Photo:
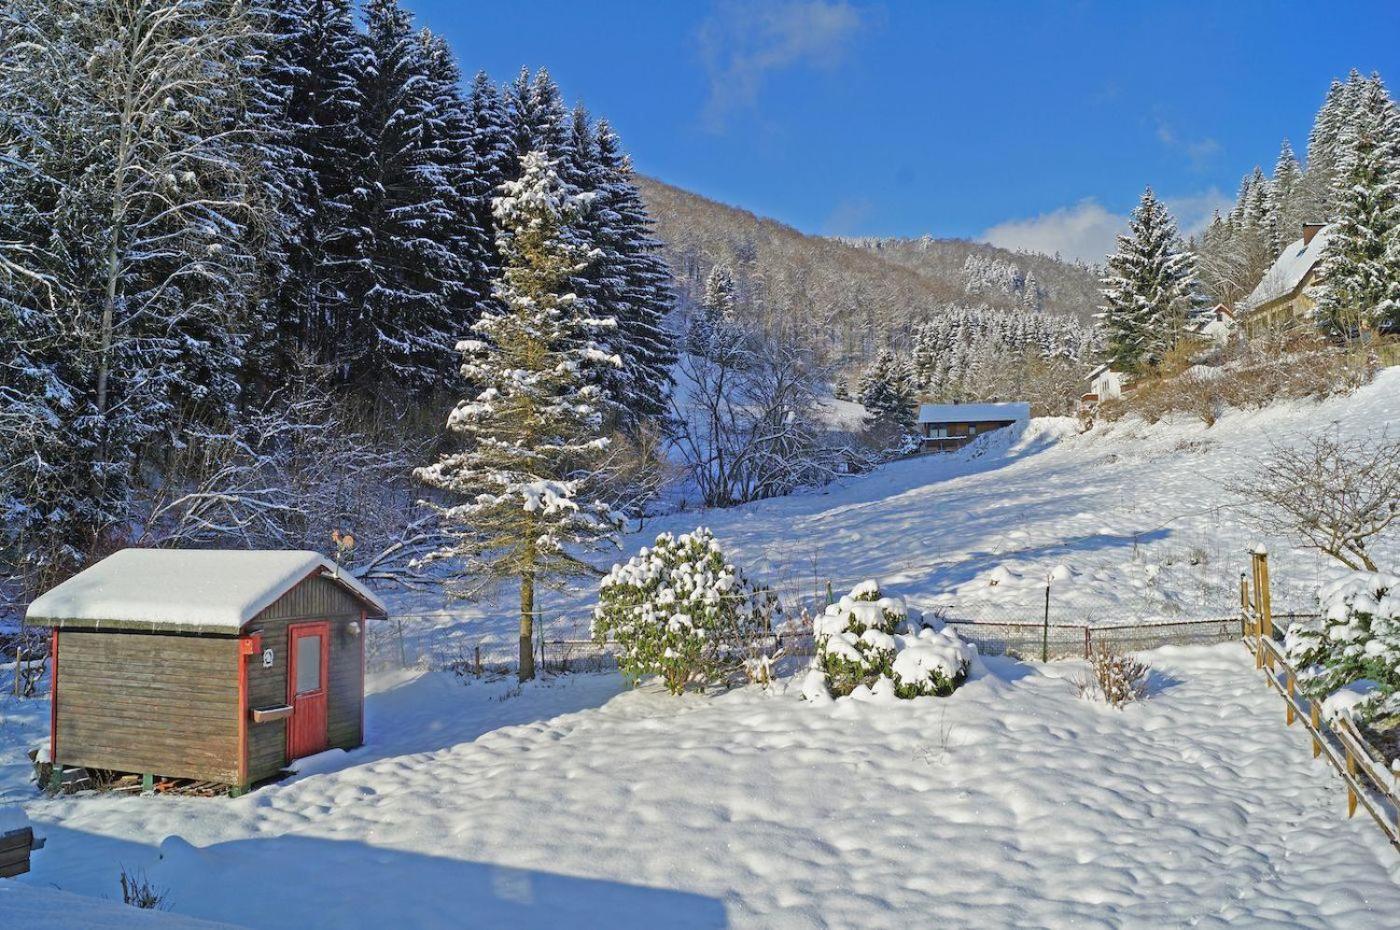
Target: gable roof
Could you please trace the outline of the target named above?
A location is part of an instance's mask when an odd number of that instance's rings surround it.
[[[932,404],[923,404],[919,406],[918,423],[954,423],[988,421],[1016,421],[1029,419],[1030,404],[1022,402],[1004,403]]]
[[[1300,286],[1307,275],[1320,261],[1334,226],[1328,225],[1319,230],[1307,244],[1301,237],[1288,245],[1265,274],[1257,286],[1241,304],[1242,309],[1247,312],[1269,302],[1291,295]]]
[[[239,633],[242,627],[301,581],[313,575],[327,576],[343,586],[374,615],[387,615],[386,607],[371,591],[317,552],[281,550],[261,551],[132,548],[118,551],[45,593],[30,604],[25,619],[26,625],[74,626],[171,632]]]

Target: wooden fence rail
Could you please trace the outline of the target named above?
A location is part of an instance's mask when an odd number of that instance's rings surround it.
[[[1241,625],[1244,644],[1254,656],[1256,667],[1265,673],[1267,683],[1285,700],[1285,725],[1302,724],[1311,737],[1313,757],[1324,756],[1347,787],[1347,817],[1353,817],[1358,806],[1365,809],[1395,847],[1400,852],[1400,778],[1386,767],[1382,755],[1373,749],[1353,721],[1343,715],[1330,720],[1322,714],[1322,701],[1301,692],[1298,672],[1289,661],[1278,638],[1284,631],[1275,625],[1270,602],[1267,554],[1261,549],[1252,553],[1250,579],[1241,578]]]

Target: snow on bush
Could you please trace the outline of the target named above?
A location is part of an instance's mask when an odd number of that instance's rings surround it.
[[[619,645],[618,667],[633,684],[648,674],[660,675],[670,693],[679,694],[688,687],[709,685],[744,667],[745,646],[768,631],[773,601],[769,591],[752,586],[734,565],[726,561],[721,548],[709,530],[703,527],[678,537],[666,532],[656,537],[654,544],[622,564],[615,565],[603,580],[591,630],[599,643],[611,638]]]
[[[1325,587],[1322,592],[1323,613],[1320,619],[1292,624],[1285,637],[1285,653],[1300,673],[1300,684],[1310,696],[1325,698],[1360,681],[1370,681],[1366,699],[1346,702],[1348,712],[1365,717],[1380,712],[1400,710],[1400,577],[1378,572],[1354,572]]]
[[[907,607],[902,598],[885,596],[875,581],[864,581],[828,608],[813,624],[817,648],[816,667],[803,683],[803,696],[810,700],[820,700],[822,695],[846,696],[864,689],[874,695],[904,698],[950,694],[965,679],[974,651],[953,632],[923,620],[921,613]]]
[[[1119,709],[1146,696],[1150,666],[1128,654],[1117,652],[1107,645],[1100,645],[1090,654],[1090,666],[1088,674],[1077,678],[1075,683],[1082,698],[1101,701]]]

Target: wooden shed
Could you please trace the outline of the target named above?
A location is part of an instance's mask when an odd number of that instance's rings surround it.
[[[367,619],[385,617],[386,608],[370,591],[315,551],[126,550],[102,560],[33,601],[24,623],[52,628],[51,755],[56,773],[69,766],[229,785],[237,792],[279,773],[289,761],[331,748],[354,748],[363,742],[365,631]]]

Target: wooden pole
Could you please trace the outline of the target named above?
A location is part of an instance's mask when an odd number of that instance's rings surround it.
[[[1044,614],[1042,649],[1042,662],[1048,662],[1048,638],[1050,607],[1050,599],[1051,589],[1050,582],[1047,580],[1045,591]]]

